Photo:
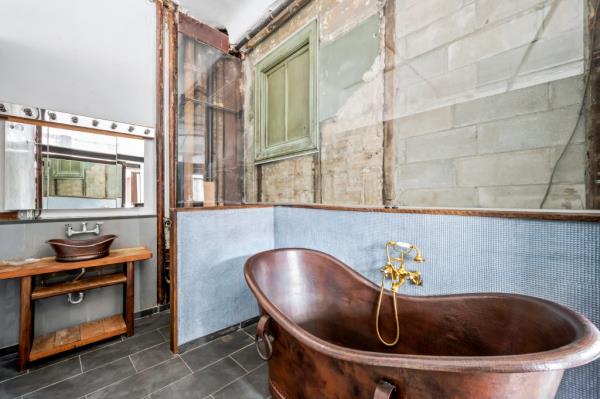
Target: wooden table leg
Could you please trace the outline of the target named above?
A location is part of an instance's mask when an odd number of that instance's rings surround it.
[[[32,302],[31,298],[32,288],[32,276],[28,276],[20,278],[20,313],[19,336],[19,354],[18,367],[21,372],[26,369],[28,365],[33,337],[32,312]]]
[[[123,306],[124,318],[127,328],[127,336],[132,336],[134,333],[134,268],[134,262],[127,262],[125,267],[126,267],[125,273],[127,277],[127,280],[124,286],[124,302]]]

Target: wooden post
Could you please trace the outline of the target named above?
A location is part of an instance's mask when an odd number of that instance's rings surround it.
[[[31,297],[32,291],[32,276],[25,276],[20,279],[20,313],[19,336],[19,353],[18,368],[21,372],[26,369],[28,364],[33,338],[33,334],[32,317],[33,309]]]
[[[131,261],[125,263],[125,273],[127,278],[126,282],[124,286],[123,307],[123,312],[124,318],[127,328],[127,336],[132,336],[134,332],[134,281],[135,277],[134,272],[135,263]]]
[[[162,0],[156,1],[156,129],[155,141],[156,151],[156,208],[157,220],[156,224],[157,232],[157,252],[156,256],[157,272],[157,303],[162,304],[166,303],[166,281],[164,273],[164,255],[165,249],[164,228],[165,194],[164,139],[164,36],[164,5]]]
[[[395,21],[396,17],[395,6],[395,0],[387,0],[385,7],[385,36],[384,40],[385,44],[384,92],[383,131],[383,205],[390,206],[396,205],[396,143],[394,127],[395,122],[394,115],[395,79],[395,60],[396,56],[395,35]]]
[[[168,48],[169,52],[168,57],[169,95],[169,126],[168,130],[169,134],[169,208],[177,208],[176,187],[177,151],[177,107],[178,67],[177,63],[178,55],[178,42],[177,15],[177,10],[175,5],[169,1],[167,11],[168,37]]]

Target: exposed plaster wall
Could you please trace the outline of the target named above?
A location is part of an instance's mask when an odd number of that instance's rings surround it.
[[[244,60],[245,92],[245,131],[245,192],[247,201],[259,200],[257,168],[254,164],[254,65],[267,54],[281,44],[309,22],[317,19],[319,23],[319,124],[321,140],[320,162],[315,162],[315,155],[310,155],[267,164],[261,166],[260,200],[267,202],[314,202],[315,198],[322,198],[323,202],[354,204],[381,204],[382,176],[382,149],[383,71],[382,2],[373,0],[354,0],[348,1],[316,0],[310,3],[284,25],[256,47]]]
[[[314,0],[249,54],[244,62],[246,119],[246,201],[312,202],[314,198],[333,204],[382,204],[383,174],[383,119],[395,121],[396,197],[398,206],[431,206],[536,208],[540,206],[553,169],[575,125],[583,93],[585,0],[396,0],[395,67],[384,72],[384,1],[352,0]],[[319,85],[320,152],[318,157],[310,156],[263,165],[259,178],[253,159],[254,126],[253,65],[313,18],[318,18],[320,28]],[[558,166],[545,208],[585,209],[585,120],[580,126]],[[393,108],[384,115],[384,73],[394,74]]]

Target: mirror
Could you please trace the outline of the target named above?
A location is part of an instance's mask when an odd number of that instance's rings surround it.
[[[3,167],[3,173],[0,209],[5,211],[31,209],[57,210],[82,209],[110,209],[142,207],[144,203],[144,152],[145,144],[143,139],[107,135],[61,128],[6,121],[0,121],[4,132],[0,131],[0,163]]]

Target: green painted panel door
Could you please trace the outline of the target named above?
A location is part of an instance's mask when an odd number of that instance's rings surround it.
[[[308,136],[310,123],[310,63],[308,47],[305,47],[293,56],[288,62],[288,84],[287,101],[288,105],[287,118],[287,140],[291,140]]]
[[[285,142],[285,91],[286,73],[285,64],[268,73],[266,83],[267,87],[266,110],[266,146],[269,147]]]

